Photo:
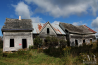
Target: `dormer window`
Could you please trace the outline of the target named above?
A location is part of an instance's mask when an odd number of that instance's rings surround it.
[[[47,34],[49,34],[49,28],[47,28]]]

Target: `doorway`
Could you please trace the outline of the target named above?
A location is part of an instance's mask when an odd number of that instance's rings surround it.
[[[78,40],[75,40],[75,45],[78,46]]]
[[[84,38],[83,43],[85,43],[85,39]]]
[[[22,39],[22,46],[23,50],[25,48],[27,48],[27,40],[26,39]]]

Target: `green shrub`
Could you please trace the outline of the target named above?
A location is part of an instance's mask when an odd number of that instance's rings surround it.
[[[58,45],[58,38],[54,36],[50,37],[51,36],[47,36],[45,39],[44,45],[50,47],[54,47]]]
[[[44,53],[48,55],[56,57],[60,57],[64,56],[64,52],[62,48],[56,48],[52,47],[54,48],[50,47],[49,48],[44,50]]]
[[[63,40],[65,39],[60,39],[60,46],[61,48],[65,48],[67,44],[67,41]]]
[[[41,40],[39,36],[37,36],[34,40],[34,48],[37,48],[41,46],[42,44],[42,38]]]
[[[34,48],[33,44],[32,46],[29,46],[29,49],[33,49]]]

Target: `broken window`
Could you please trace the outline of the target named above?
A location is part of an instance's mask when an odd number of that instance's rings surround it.
[[[92,39],[90,39],[90,43],[92,43]]]
[[[49,28],[47,28],[47,34],[49,34]]]
[[[10,47],[14,47],[14,39],[10,39]]]
[[[85,39],[84,38],[83,43],[85,43]]]

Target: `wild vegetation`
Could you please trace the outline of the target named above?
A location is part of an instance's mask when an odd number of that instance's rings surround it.
[[[2,47],[0,50],[0,65],[98,65],[98,46],[97,42],[94,42],[90,45],[85,45],[78,47],[67,47],[65,46],[61,47],[63,44],[64,46],[63,42],[66,44],[66,42],[67,41],[62,41],[62,45],[59,46],[59,48],[55,48],[55,44],[57,44],[57,39],[54,39],[56,41],[52,41],[53,40],[52,38],[48,37],[48,40],[50,40],[45,43],[48,43],[49,48],[47,49],[37,48],[39,49],[34,49],[34,46],[32,46],[29,48],[30,49],[26,51],[26,49],[20,49],[19,51],[11,53],[12,52],[8,52],[2,53]],[[49,46],[53,43],[55,42],[56,42],[53,47],[51,47]],[[87,64],[88,61],[90,64]],[[51,43],[49,42],[53,42]]]

